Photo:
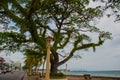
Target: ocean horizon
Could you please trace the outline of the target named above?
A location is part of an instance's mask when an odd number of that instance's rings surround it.
[[[63,72],[64,74],[69,75],[74,75],[83,76],[85,74],[90,74],[92,76],[107,77],[119,77],[120,79],[120,70],[114,70],[110,71],[73,71]]]

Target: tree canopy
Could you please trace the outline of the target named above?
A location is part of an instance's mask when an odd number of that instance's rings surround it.
[[[101,7],[102,6],[94,6],[96,7],[88,6],[92,3],[89,1],[95,1],[93,0],[1,0],[0,3],[0,23],[4,25],[5,32],[0,32],[0,46],[1,44],[0,50],[14,51],[19,50],[20,50],[26,53],[34,53],[35,55],[39,55],[46,56],[46,35],[50,34],[53,38],[51,49],[51,59],[50,57],[51,63],[51,72],[52,72],[56,73],[57,71],[58,66],[62,65],[74,56],[75,56],[76,51],[81,51],[79,50],[87,49],[92,47],[95,52],[95,47],[102,45],[106,39],[111,39],[110,34],[111,36],[111,33],[103,31],[101,31],[98,27],[93,24],[96,19],[102,17],[103,15],[103,11]],[[98,36],[93,38],[97,40],[98,41],[94,41],[92,38],[94,34],[95,35]],[[11,24],[14,26],[9,26],[9,24]],[[63,51],[67,50],[67,52],[66,53]],[[89,35],[89,33],[93,34],[93,35]],[[10,30],[5,30],[8,29]]]

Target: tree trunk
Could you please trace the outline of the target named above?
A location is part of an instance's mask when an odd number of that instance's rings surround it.
[[[58,68],[57,70],[58,66],[58,59],[56,58],[52,59],[51,60],[51,64],[50,73],[57,73],[57,72]]]
[[[57,73],[58,68],[57,70],[58,67],[56,62],[52,63],[51,64],[51,68],[50,72],[53,73]]]
[[[58,69],[58,67],[59,57],[57,52],[53,52],[53,56],[55,57],[51,57],[50,60],[51,65],[50,72],[51,73],[52,73],[56,74]]]

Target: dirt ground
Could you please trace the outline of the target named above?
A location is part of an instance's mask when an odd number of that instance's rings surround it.
[[[120,80],[120,78],[116,78],[108,77],[91,77],[91,79],[85,79],[85,77],[83,76],[70,76],[72,75],[66,77],[68,78],[66,79],[71,80]],[[30,76],[29,75],[28,80],[42,80],[44,79],[36,76]]]

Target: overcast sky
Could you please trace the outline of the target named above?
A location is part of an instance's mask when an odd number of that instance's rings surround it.
[[[72,59],[66,63],[68,65],[68,69],[77,70],[120,70],[120,22],[116,22],[115,24],[114,19],[114,17],[113,16],[109,18],[108,18],[104,16],[104,18],[101,18],[100,22],[98,23],[100,24],[96,24],[103,30],[108,31],[112,33],[112,38],[114,39],[105,41],[105,43],[101,46],[97,47],[95,52],[93,52],[92,48],[88,50],[90,51],[87,52],[81,52],[79,50],[79,53],[81,53],[82,58],[80,59]],[[59,68],[65,67],[65,65],[64,65]]]

